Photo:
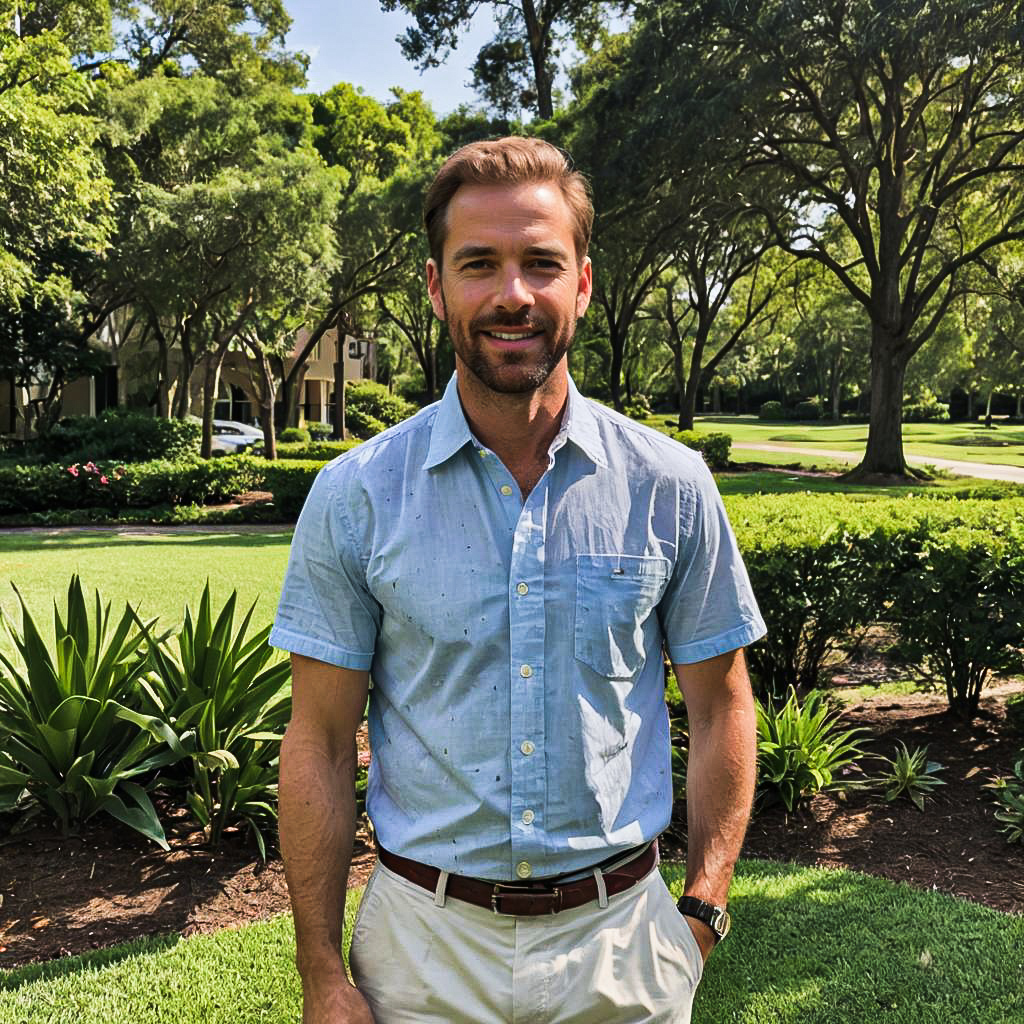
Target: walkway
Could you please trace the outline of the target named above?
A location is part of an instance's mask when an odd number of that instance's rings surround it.
[[[959,475],[991,480],[1007,481],[1024,484],[1024,467],[962,461],[910,454],[906,454],[906,461],[918,465],[929,465]],[[841,450],[805,447],[794,445],[744,442],[733,444],[733,451],[749,450],[766,452],[789,453],[796,455],[830,457],[843,459],[855,464],[861,453]]]

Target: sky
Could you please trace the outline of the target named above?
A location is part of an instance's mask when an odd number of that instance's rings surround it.
[[[285,5],[294,22],[287,38],[288,49],[304,51],[311,59],[308,75],[310,91],[323,92],[341,80],[362,88],[367,94],[379,100],[389,100],[391,86],[399,86],[407,91],[420,90],[438,115],[446,114],[462,103],[475,103],[475,94],[466,84],[471,77],[468,69],[481,45],[491,37],[492,27],[487,5],[481,10],[461,45],[449,58],[447,64],[420,74],[403,56],[396,38],[413,20],[402,12],[383,13],[377,0],[285,0]]]

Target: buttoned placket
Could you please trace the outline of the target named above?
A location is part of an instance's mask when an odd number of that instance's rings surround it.
[[[484,448],[477,449],[506,512],[513,539],[508,586],[510,641],[509,653],[511,797],[510,801],[511,877],[525,880],[536,874],[535,863],[543,848],[544,812],[546,789],[546,742],[544,704],[545,658],[544,564],[550,476],[556,453],[565,443],[564,429],[550,445],[547,469],[524,502],[516,480],[496,456]]]

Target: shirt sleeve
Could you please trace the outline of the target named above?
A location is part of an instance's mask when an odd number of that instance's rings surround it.
[[[351,475],[332,463],[318,474],[298,520],[292,542],[284,584],[269,642],[273,646],[341,667],[367,671],[372,663],[382,610],[367,588],[364,568],[352,536],[347,515],[346,487],[351,487]]]
[[[673,571],[659,606],[659,614],[670,661],[675,664],[695,663],[747,645],[764,636],[766,629],[758,608],[738,546],[712,475],[702,462],[693,478],[680,486],[678,553]]]

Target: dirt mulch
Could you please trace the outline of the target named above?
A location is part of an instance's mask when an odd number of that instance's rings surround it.
[[[1007,912],[1024,913],[1024,847],[1007,845],[993,817],[994,801],[982,784],[1010,771],[1024,741],[1007,729],[1002,706],[1008,693],[1024,688],[1020,681],[996,687],[983,701],[981,715],[969,726],[950,717],[940,696],[916,695],[899,699],[875,698],[846,711],[845,721],[871,730],[870,751],[892,755],[897,738],[912,747],[929,744],[929,758],[944,765],[946,783],[921,813],[907,800],[887,804],[878,795],[817,796],[806,812],[788,816],[782,808],[759,809],[749,831],[743,855],[858,870],[967,898]],[[110,946],[137,937],[174,933],[189,935],[266,918],[289,909],[281,861],[260,862],[243,834],[229,836],[221,851],[208,851],[184,814],[166,817],[170,854],[115,824],[94,823],[82,837],[63,839],[46,827],[0,837],[0,969]],[[374,856],[364,831],[358,838],[350,883],[365,881]],[[666,857],[682,857],[682,846],[669,840],[662,845]]]

